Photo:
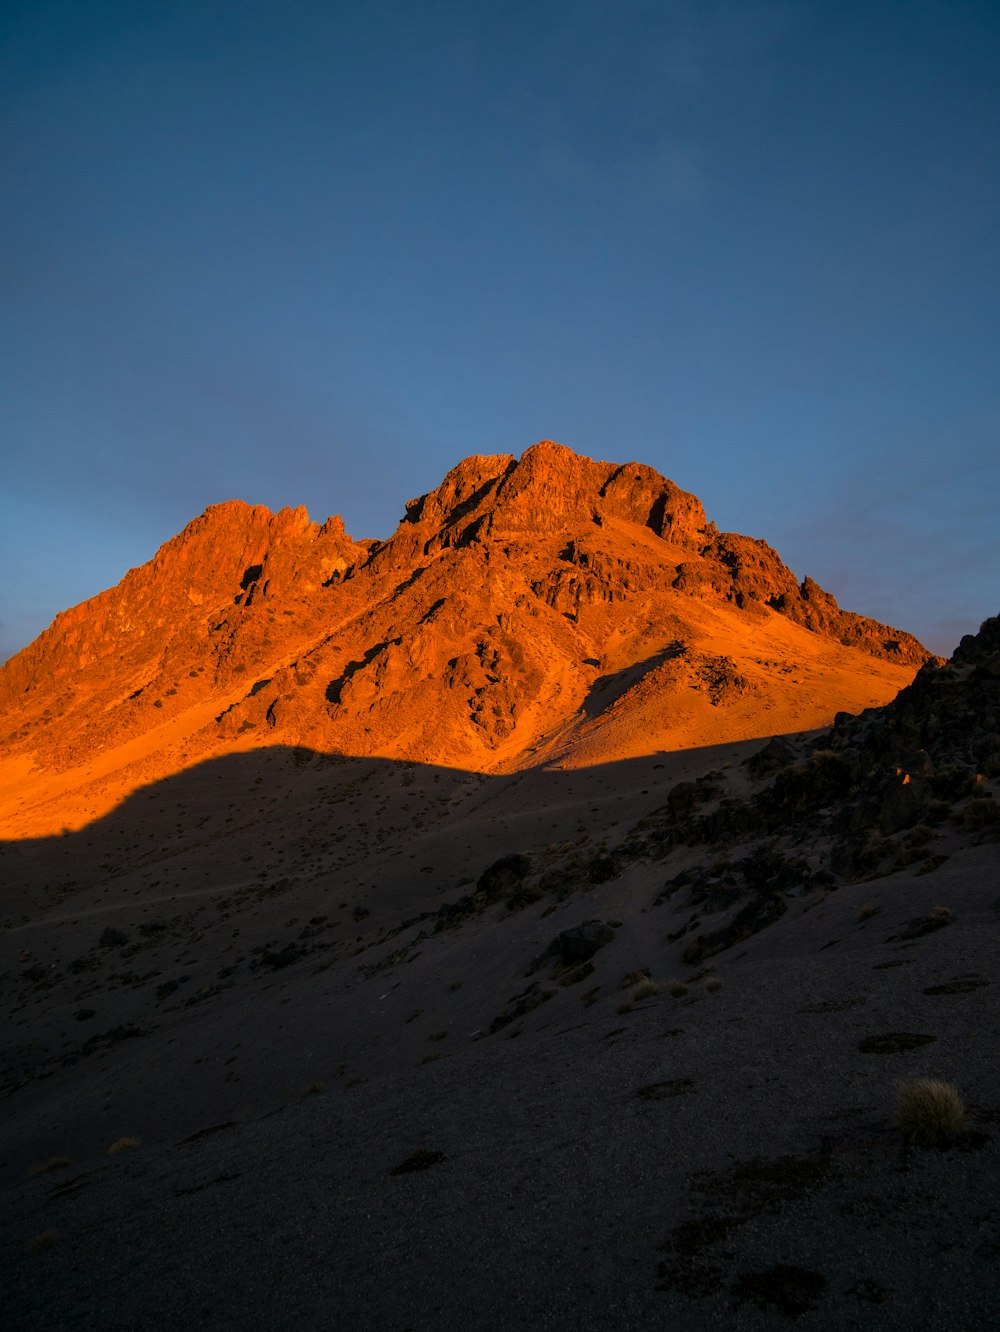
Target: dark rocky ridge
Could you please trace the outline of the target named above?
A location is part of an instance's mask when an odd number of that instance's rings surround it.
[[[711,871],[702,864],[671,879],[660,902],[683,890],[696,912],[689,923],[688,961],[707,957],[764,928],[785,913],[789,898],[881,876],[915,865],[932,871],[960,846],[1000,841],[1000,805],[993,788],[1000,773],[1000,616],[985,621],[977,635],[966,635],[948,663],[926,663],[910,686],[884,708],[838,717],[833,727],[816,738],[774,739],[746,762],[755,784],[748,795],[732,796],[718,773],[673,788],[664,807],[641,822],[618,852],[618,868],[630,858],[664,858],[677,848],[712,848],[715,864]],[[731,919],[706,936],[697,932],[704,910],[733,912]]]

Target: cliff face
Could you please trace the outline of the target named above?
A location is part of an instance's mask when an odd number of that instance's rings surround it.
[[[834,599],[807,578],[801,586],[766,542],[717,531],[697,499],[644,465],[596,462],[545,441],[521,456],[467,457],[432,492],[409,502],[397,531],[387,542],[352,541],[337,517],[317,526],[302,509],[275,512],[237,502],[213,506],[116,587],[58,616],[51,627],[0,671],[5,752],[52,772],[79,766],[147,736],[144,753],[182,744],[187,760],[238,745],[282,743],[352,754],[372,753],[483,769],[553,758],[580,762],[637,752],[823,724],[838,711],[888,701],[930,655],[911,636],[839,609]]]

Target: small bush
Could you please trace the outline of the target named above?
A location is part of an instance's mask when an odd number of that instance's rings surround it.
[[[636,986],[632,994],[632,999],[636,1002],[654,997],[659,993],[659,988],[655,982],[649,977],[644,977]]]
[[[523,883],[505,899],[508,909],[513,912],[521,910],[541,900],[544,895],[544,891],[540,883]]]
[[[927,1078],[919,1078],[898,1084],[895,1123],[908,1143],[926,1147],[947,1145],[964,1129],[966,1122],[965,1108],[959,1091],[951,1084]]]
[[[111,1144],[107,1150],[107,1154],[117,1154],[123,1151],[139,1147],[140,1145],[140,1139],[135,1137],[121,1137]]]
[[[859,908],[857,915],[857,922],[861,923],[875,916],[881,910],[880,906],[874,903],[866,903]]]
[[[962,813],[962,826],[966,831],[975,832],[990,827],[1000,821],[1000,807],[995,800],[990,798],[990,793],[976,791],[973,799],[965,807]]]
[[[689,990],[688,985],[681,981],[677,980],[670,980],[665,987],[668,994],[675,998],[679,998],[688,994]]]
[[[706,978],[704,985],[706,991],[713,993],[717,992],[723,988],[723,981],[718,977],[713,975]]]
[[[954,918],[950,910],[943,906],[935,906],[927,916],[917,917],[909,921],[899,936],[900,939],[911,939],[921,937],[934,932],[953,923]]]

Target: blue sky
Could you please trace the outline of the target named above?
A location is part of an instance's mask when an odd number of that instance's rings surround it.
[[[131,4],[8,2],[0,30],[0,421],[0,659],[26,644],[62,609],[112,584],[209,504],[232,497],[276,507],[304,503],[317,521],[339,511],[353,536],[388,536],[405,505],[468,453],[518,452],[551,437],[593,457],[647,462],[699,496],[720,527],[767,538],[799,576],[812,575],[845,605],[910,630],[942,652],[1000,608],[1000,6],[993,2],[809,3],[374,0]]]

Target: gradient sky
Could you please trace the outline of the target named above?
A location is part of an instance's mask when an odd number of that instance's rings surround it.
[[[1000,4],[988,2],[781,3],[512,0],[179,0],[153,5],[8,0],[0,26],[0,387],[3,429],[0,481],[0,660],[30,641],[60,610],[112,584],[211,503],[235,497],[275,507],[304,503],[317,521],[339,511],[353,536],[389,536],[410,499],[469,453],[518,452],[547,436],[600,459],[645,461],[699,496],[720,527],[767,538],[799,577],[811,574],[845,605],[911,631],[942,652],[1000,607]]]

